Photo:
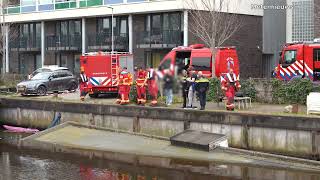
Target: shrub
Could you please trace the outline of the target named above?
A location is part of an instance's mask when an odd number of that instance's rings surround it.
[[[219,101],[220,97],[224,96],[223,91],[222,93],[220,79],[216,78],[212,78],[211,80],[210,78],[210,83],[209,90],[208,94],[207,101],[215,101],[215,102]],[[253,80],[249,79],[247,80],[242,80],[240,81],[241,87],[240,91],[246,96],[251,97],[254,101],[256,97],[256,89],[255,89]]]
[[[257,92],[255,88],[255,85],[253,79],[247,79],[245,80],[240,80],[241,88],[240,87],[240,92],[241,92],[247,97],[251,97],[252,100],[256,100],[256,96]]]
[[[313,86],[312,82],[308,79],[295,79],[291,81],[287,82],[276,79],[272,79],[272,98],[273,102],[279,104],[288,103],[292,103],[305,104],[306,102],[307,97],[309,93],[313,91]]]
[[[215,78],[210,79],[209,82],[209,90],[207,96],[207,101],[215,101],[215,102],[219,101],[219,99],[222,95],[221,84],[220,86],[220,81],[219,79],[215,77]]]

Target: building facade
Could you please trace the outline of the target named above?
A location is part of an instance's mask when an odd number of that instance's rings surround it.
[[[289,42],[293,42],[312,41],[315,39],[320,37],[320,12],[319,14],[320,6],[320,1],[316,0],[287,0],[289,4],[293,5],[293,8],[287,10],[287,36],[286,41]]]
[[[6,33],[8,37],[7,49],[9,53],[4,68],[8,72],[26,74],[44,65],[56,65],[65,66],[75,73],[79,73],[79,58],[84,52],[105,51],[111,51],[112,37],[112,27],[114,36],[114,51],[129,52],[134,55],[134,65],[145,67],[157,67],[164,55],[177,46],[201,43],[196,36],[190,32],[188,27],[192,25],[188,11],[185,7],[184,0],[65,0],[10,0],[8,7],[4,9],[5,19],[4,21],[11,24],[10,30]],[[245,19],[243,27],[237,32],[224,44],[236,46],[238,50],[243,77],[260,77],[262,66],[262,51],[257,47],[262,47],[262,11],[255,9],[251,9],[249,3],[243,3],[239,9],[233,12]]]

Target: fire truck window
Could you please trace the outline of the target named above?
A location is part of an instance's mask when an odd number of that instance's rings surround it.
[[[314,49],[314,56],[313,57],[314,61],[320,61],[320,49]]]
[[[211,59],[210,57],[193,57],[192,60],[192,68],[193,66],[194,70],[199,71],[210,71],[211,69],[210,65]]]
[[[296,61],[297,51],[295,50],[289,50],[285,52],[284,63],[285,64],[291,64],[295,62]]]
[[[160,67],[161,70],[168,69],[170,68],[171,63],[171,59],[167,59],[163,62],[165,63],[162,63],[162,65]]]

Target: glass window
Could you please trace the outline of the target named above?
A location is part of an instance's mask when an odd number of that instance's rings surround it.
[[[34,0],[21,0],[21,5],[24,6],[29,6],[36,5],[36,1]]]
[[[169,69],[171,64],[171,58],[166,59],[162,64],[161,63],[160,70]]]
[[[41,4],[53,4],[54,2],[54,0],[38,0],[38,3]]]
[[[193,57],[192,60],[192,68],[193,66],[194,70],[199,71],[210,71],[211,69],[210,65],[211,63],[211,57]]]
[[[291,64],[295,62],[296,60],[297,51],[295,50],[289,50],[285,52],[284,59],[284,64]]]
[[[151,26],[151,17],[149,14],[146,18],[145,25],[145,29],[146,31],[150,31],[151,29],[150,24]]]
[[[121,19],[120,28],[120,34],[126,34],[127,32],[127,20],[125,19]]]
[[[104,18],[102,21],[102,27],[104,31],[105,29],[108,30],[110,29],[110,19],[108,18]]]
[[[314,49],[313,57],[314,61],[320,61],[320,49]]]
[[[152,33],[155,34],[160,34],[161,28],[161,16],[159,15],[152,15],[152,24],[151,29],[152,27]]]
[[[60,35],[67,35],[68,33],[68,25],[67,21],[62,21],[61,24],[60,34],[61,33]]]
[[[75,28],[74,29],[74,33],[77,34],[81,34],[81,22],[79,21],[74,21]]]
[[[41,24],[40,23],[36,23],[36,37],[39,37],[40,39],[41,35]]]
[[[180,30],[180,24],[181,26],[180,19],[180,15],[177,13],[173,13],[175,14],[171,14],[170,17],[171,30]]]
[[[167,13],[163,14],[163,30],[169,30],[169,15],[170,14]]]

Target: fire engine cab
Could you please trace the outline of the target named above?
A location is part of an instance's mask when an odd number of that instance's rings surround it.
[[[316,42],[312,42],[306,43],[307,42],[290,43],[286,44],[280,54],[280,58],[277,72],[276,73],[278,79],[289,81],[291,79],[296,76],[307,78],[313,81],[320,81],[320,42]]]
[[[133,55],[125,52],[92,52],[83,54],[80,58],[80,66],[84,68],[84,71],[87,76],[89,81],[87,86],[85,90],[88,92],[90,97],[96,97],[100,94],[104,94],[117,93],[118,91],[118,82],[119,68],[127,67],[127,70],[131,73],[133,73]]]
[[[235,47],[220,47],[216,48],[215,63],[213,67],[212,58],[212,53],[209,48],[205,48],[203,44],[195,44],[187,47],[185,46],[180,46],[172,49],[163,59],[160,63],[159,68],[160,71],[167,69],[169,69],[172,74],[176,75],[181,73],[183,69],[187,70],[191,65],[196,72],[201,71],[207,77],[213,77],[212,71],[215,67],[215,73],[216,77],[219,77],[225,73],[227,73],[229,68],[233,68],[236,75],[239,75],[239,62],[237,54]]]

